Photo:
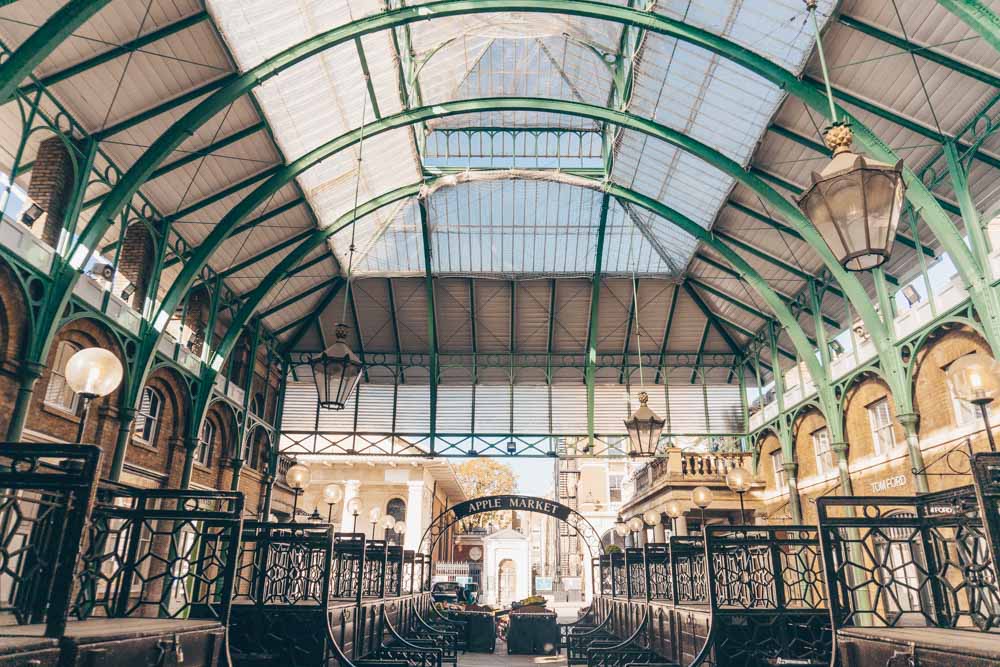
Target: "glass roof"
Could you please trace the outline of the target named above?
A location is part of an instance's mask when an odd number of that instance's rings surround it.
[[[609,22],[566,15],[505,12],[424,20],[392,31],[371,34],[295,66],[264,83],[257,94],[281,147],[290,160],[358,125],[414,107],[464,99],[519,96],[566,100],[626,110],[684,132],[745,165],[784,97],[779,88],[716,55],[678,40]],[[659,140],[562,113],[482,110],[368,137],[363,145],[330,158],[299,178],[322,226],[351,211],[356,191],[359,201],[442,174],[479,169],[542,169],[567,171],[602,182],[607,179],[659,200],[709,229],[734,184],[718,170]],[[561,182],[498,180],[458,184],[433,191],[427,203],[433,273],[463,275],[585,275],[594,271],[603,195],[599,187],[585,188]],[[378,0],[275,2],[268,0],[208,0],[208,5],[244,71],[296,41],[347,22],[386,9]],[[670,0],[656,4],[656,11],[729,38],[799,73],[814,42],[799,0]],[[608,207],[603,272],[682,275],[696,249],[696,241],[657,216],[612,200]],[[360,220],[354,231],[357,275],[405,275],[425,272],[420,212],[415,202],[403,202]],[[330,243],[341,264],[346,266],[351,234],[340,233]],[[830,14],[833,0],[820,2],[820,15]],[[631,84],[616,90],[615,80]]]

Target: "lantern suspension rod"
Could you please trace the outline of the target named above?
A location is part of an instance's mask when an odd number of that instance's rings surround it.
[[[638,368],[640,383],[640,388],[644,387],[642,360],[641,343],[641,329],[639,315],[639,305],[637,293],[636,274],[633,269],[632,285],[636,339],[636,349],[638,357]]]
[[[351,298],[351,277],[356,246],[355,244],[357,215],[359,200],[360,183],[363,158],[363,150],[365,134],[368,95],[363,95],[363,101],[361,123],[361,130],[359,138],[356,178],[351,227],[351,233],[346,281],[346,289],[340,322],[346,322],[347,309]],[[365,75],[366,83],[370,79],[369,75]]]
[[[824,82],[826,93],[830,111],[831,124],[835,124],[839,121],[831,87],[828,68],[826,62],[818,21],[816,15],[818,0],[805,0],[805,4],[814,28],[816,39],[817,50]]]

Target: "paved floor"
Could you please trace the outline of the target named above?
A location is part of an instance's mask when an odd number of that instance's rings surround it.
[[[458,667],[527,667],[537,665],[547,667],[566,667],[565,655],[553,656],[545,656],[507,655],[505,644],[498,641],[495,654],[469,653],[459,655]]]

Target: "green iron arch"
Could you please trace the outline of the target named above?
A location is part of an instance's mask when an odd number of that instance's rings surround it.
[[[693,236],[720,253],[773,310],[775,316],[788,332],[797,351],[805,361],[822,395],[822,387],[828,385],[826,371],[814,354],[808,338],[789,308],[758,273],[736,252],[691,219],[647,196],[616,184],[579,177],[558,176],[549,173],[525,171],[521,177],[531,174],[533,178],[545,178],[569,185],[602,191],[622,201],[626,201],[656,214]],[[261,302],[272,289],[287,276],[302,259],[336,233],[353,223],[356,214],[352,211],[343,215],[333,224],[322,230],[317,230],[278,263],[247,297],[241,308],[237,311],[225,335],[212,353],[211,363],[202,382],[209,386],[214,375],[237,343],[241,331],[250,321]],[[456,176],[440,176],[432,179],[402,187],[374,198],[358,207],[357,219],[392,204],[412,197],[425,196],[429,192],[442,186],[456,185],[468,181]],[[503,171],[478,175],[479,180],[485,178],[506,179],[517,177],[518,172]]]
[[[316,36],[289,48],[248,71],[205,99],[162,134],[125,174],[107,196],[76,243],[89,253],[95,247],[116,213],[124,207],[161,162],[190,135],[227,105],[267,79],[312,56],[360,36],[424,20],[476,13],[517,12],[557,13],[628,24],[685,41],[727,58],[786,90],[819,113],[829,114],[828,103],[819,87],[798,79],[795,75],[749,49],[712,33],[664,16],[588,0],[441,0],[416,7],[405,7],[358,20]],[[922,211],[924,219],[944,248],[951,256],[984,317],[996,324],[997,334],[994,348],[1000,351],[1000,303],[986,281],[984,272],[937,201],[912,171],[906,167],[907,196],[914,208]],[[847,112],[840,108],[841,117],[852,121],[858,141],[876,158],[894,163],[899,159],[890,148]],[[872,334],[885,327],[873,327],[874,322],[865,322]],[[70,265],[62,271],[75,271]]]

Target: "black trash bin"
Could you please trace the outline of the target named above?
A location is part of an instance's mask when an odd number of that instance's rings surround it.
[[[470,652],[491,653],[495,652],[496,634],[496,619],[494,613],[488,612],[453,611],[448,613],[450,618],[464,623],[466,638],[466,651]]]
[[[507,646],[509,654],[546,655],[555,655],[559,653],[560,637],[556,614],[552,612],[537,613],[511,612],[510,617]]]

